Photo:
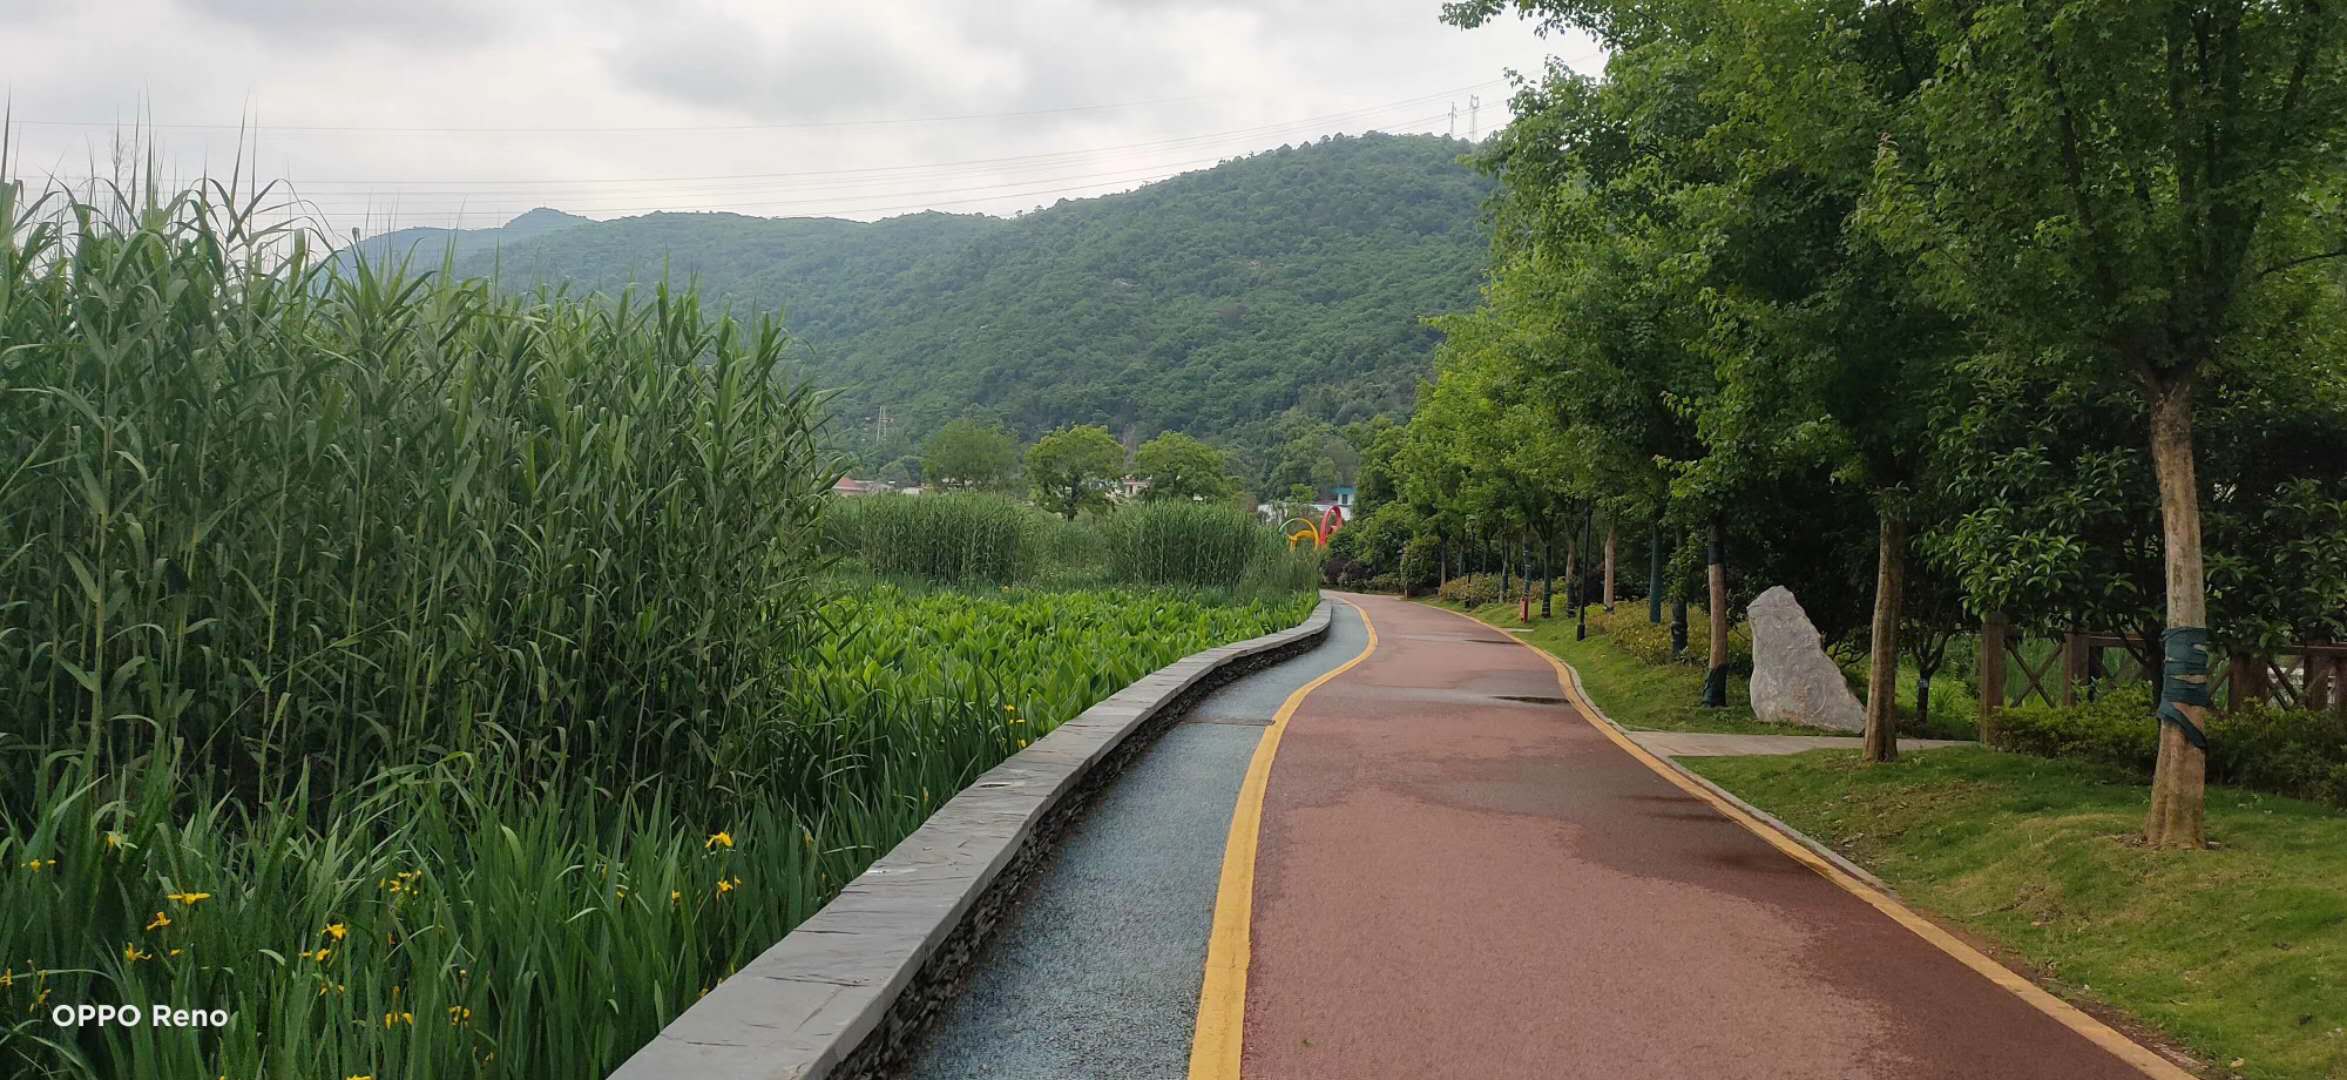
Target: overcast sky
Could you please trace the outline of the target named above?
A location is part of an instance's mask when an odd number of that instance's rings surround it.
[[[1539,36],[1518,20],[1468,32],[1438,22],[1439,0],[902,0],[898,3],[561,0],[367,0],[0,0],[19,177],[105,173],[118,128],[145,117],[171,173],[223,172],[236,155],[239,119],[256,119],[259,171],[291,180],[335,228],[498,223],[540,204],[604,218],[662,210],[730,210],[757,215],[879,217],[925,209],[1006,214],[1071,197],[1111,192],[1241,154],[1341,131],[1451,131],[1466,135],[1476,94],[1484,133],[1505,122],[1506,70],[1534,72],[1548,55],[1593,72],[1603,57],[1589,41]]]

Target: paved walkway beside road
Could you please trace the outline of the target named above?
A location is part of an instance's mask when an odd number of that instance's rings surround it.
[[[903,1076],[955,1080],[1179,1080],[1187,1074],[1202,971],[1231,816],[1247,765],[1282,703],[1307,682],[1359,654],[1366,642],[1366,627],[1356,609],[1337,603],[1328,638],[1310,652],[1234,681],[1203,699],[1111,785],[1065,836],[1051,863],[987,948],[968,987],[943,1013]]]
[[[1631,740],[1656,755],[1667,757],[1769,755],[1793,754],[1822,749],[1863,749],[1863,739],[1855,736],[1825,736],[1715,733],[1657,731],[1635,731],[1626,733]],[[1900,752],[1948,747],[1978,745],[1970,741],[1922,739],[1902,737],[1897,741]]]

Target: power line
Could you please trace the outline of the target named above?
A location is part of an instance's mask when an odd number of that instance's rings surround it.
[[[1251,140],[1258,142],[1350,122],[1390,132],[1408,131],[1444,119],[1440,115],[1385,119],[1390,114],[1505,82],[1487,81],[1366,106],[1231,129],[1071,150],[953,161],[759,173],[617,178],[315,180],[290,184],[287,195],[323,220],[339,217],[380,220],[401,216],[427,221],[504,216],[551,202],[573,212],[616,215],[660,211],[739,210],[775,211],[823,205],[818,211],[797,210],[794,216],[848,216],[977,204],[1000,204],[1024,198],[1118,189],[1160,181],[1232,156],[1228,153],[1170,161],[1135,161],[1100,171],[1058,171],[1093,163],[1085,159],[1123,152],[1150,158]],[[1000,178],[983,184],[939,187],[919,185],[992,171]],[[394,187],[392,191],[360,187],[371,183]],[[571,200],[614,200],[583,205]],[[626,199],[630,195],[648,196],[655,201]],[[676,189],[675,184],[711,185]]]
[[[312,192],[304,183],[290,184],[294,192],[317,201],[340,201],[389,197],[424,205],[438,205],[485,196],[507,196],[527,200],[653,195],[666,199],[711,198],[736,198],[770,193],[833,192],[870,189],[873,194],[918,193],[922,188],[885,189],[876,185],[916,184],[981,172],[1018,173],[1067,169],[1095,163],[1070,160],[1066,161],[1038,161],[992,170],[965,169],[918,175],[865,176],[779,184],[763,181],[722,183],[718,186],[686,189],[627,185],[559,191],[533,188],[489,187],[457,190],[345,191]],[[1119,167],[1124,170],[1211,164],[1231,155],[1222,153],[1165,162],[1135,162]],[[1234,139],[1217,139],[1194,146],[1168,147],[1140,156],[1153,157],[1171,150],[1195,150]],[[1413,117],[1380,122],[1375,127],[1416,126],[1429,118]],[[1025,183],[1064,179],[1070,174],[1031,176],[1012,182]]]
[[[1107,111],[1228,98],[1238,94],[1234,92],[1186,95],[1152,99],[959,114],[741,124],[576,126],[506,125],[261,124],[255,119],[233,123],[141,120],[129,125],[135,129],[229,131],[281,134],[307,133],[432,134],[653,134],[835,129],[842,128],[905,126]],[[123,128],[123,120],[53,120],[14,118],[14,125],[80,128]]]
[[[449,126],[272,124],[264,126],[254,122],[222,123],[142,121],[135,127],[172,130],[263,131],[273,134],[299,133],[544,134],[599,134],[702,133],[914,125],[1114,110],[1219,98],[1230,95],[1189,95],[1156,99],[996,112],[895,118],[718,125],[569,126]],[[27,126],[121,128],[122,121],[35,120],[23,119],[13,121]]]
[[[951,200],[926,200],[898,205],[842,207],[823,211],[791,215],[806,218],[839,217],[852,214],[887,213],[896,211],[934,209],[938,207],[967,205],[1043,195],[1068,194],[1108,186],[1143,185],[1184,175],[1189,169],[1153,175],[1132,177],[1117,181],[1099,181],[1063,187],[1004,192],[998,194]],[[1438,115],[1420,119],[1405,127],[1431,124],[1444,119]],[[648,212],[657,212],[672,209],[665,207],[645,207],[636,209]],[[625,212],[604,208],[593,212]],[[727,204],[754,206],[780,204]]]
[[[935,189],[901,189],[808,199],[741,201],[735,198],[715,203],[679,204],[674,202],[628,206],[575,206],[563,208],[575,213],[625,213],[735,209],[747,208],[770,209],[823,204],[858,198],[895,198],[958,194],[1043,183],[1075,182],[1073,186],[1021,191],[945,203],[919,203],[906,206],[872,207],[842,211],[848,213],[874,212],[922,206],[994,201],[1029,194],[1051,194],[1115,184],[1152,182],[1192,171],[1192,167],[1212,164],[1226,158],[1211,157],[1089,174],[1076,174],[1054,177],[1033,177],[971,187]],[[1415,128],[1443,118],[1440,114],[1400,121],[1392,127]]]
[[[1506,82],[1501,78],[1369,106],[1246,127],[1130,143],[1033,154],[950,161],[832,169],[752,173],[589,178],[318,178],[298,181],[301,187],[446,185],[467,186],[467,190],[506,190],[524,187],[574,187],[619,184],[759,180],[933,170],[1034,161],[1248,138],[1308,125],[1352,120]],[[69,181],[107,178],[83,174],[51,174],[51,179]]]

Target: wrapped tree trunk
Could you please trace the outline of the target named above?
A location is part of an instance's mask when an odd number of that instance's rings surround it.
[[[1671,651],[1674,659],[1684,657],[1687,651],[1689,638],[1689,625],[1688,602],[1683,581],[1672,599]]]
[[[1533,565],[1531,535],[1528,528],[1520,537],[1520,561],[1523,568],[1523,598],[1529,601]]]
[[[1616,538],[1616,528],[1609,523],[1604,542],[1603,557],[1603,582],[1602,605],[1605,612],[1611,613],[1615,608]]]
[[[1568,607],[1576,608],[1584,602],[1578,570],[1578,538],[1568,538],[1565,564],[1566,594]]]
[[[2166,379],[2154,378],[2150,388],[2152,454],[2159,487],[2165,545],[2167,622],[2162,638],[2163,670],[2159,711],[2159,746],[2145,835],[2151,846],[2170,848],[2204,847],[2204,797],[2207,745],[2202,726],[2211,701],[2208,684],[2208,631],[2193,441],[2192,384],[2189,374]]]
[[[1553,545],[1553,536],[1544,533],[1542,543],[1542,557],[1541,562],[1543,585],[1540,614],[1544,620],[1552,615],[1554,586]]]
[[[1896,516],[1885,512],[1880,519],[1878,538],[1878,569],[1871,636],[1871,649],[1864,735],[1863,760],[1872,763],[1885,763],[1897,760],[1896,723],[1896,691],[1898,660],[1898,634],[1904,575],[1905,523]]]
[[[1702,703],[1705,707],[1718,708],[1727,705],[1728,619],[1724,561],[1724,527],[1715,515],[1710,522],[1707,549],[1707,573],[1710,635],[1708,668],[1703,688]]]
[[[1650,625],[1660,625],[1662,621],[1663,583],[1663,553],[1661,535],[1661,526],[1658,520],[1650,530],[1650,569],[1648,587],[1648,609]]]

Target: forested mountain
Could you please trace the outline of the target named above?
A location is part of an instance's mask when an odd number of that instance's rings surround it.
[[[1490,182],[1458,162],[1468,144],[1443,137],[1369,134],[1268,151],[1118,195],[1062,202],[1012,219],[928,212],[870,223],[833,219],[768,219],[721,213],[661,213],[597,223],[535,210],[505,229],[460,233],[459,271],[498,275],[509,288],[556,281],[603,291],[657,278],[692,279],[739,309],[781,308],[818,385],[836,389],[837,437],[875,466],[907,454],[933,429],[961,415],[998,418],[1027,438],[1064,423],[1103,423],[1130,443],[1172,428],[1233,446],[1255,472],[1266,472],[1265,449],[1292,436],[1304,418],[1337,423],[1406,411],[1437,336],[1420,317],[1474,306],[1487,256],[1481,208]],[[445,233],[391,235],[419,239],[418,263],[437,262]]]
[[[359,246],[372,258],[413,253],[419,262],[436,264],[452,243],[459,261],[470,265],[469,256],[491,253],[552,231],[578,224],[593,224],[591,219],[546,208],[539,208],[527,212],[499,227],[476,229],[457,229],[434,227],[409,227],[367,238]]]

